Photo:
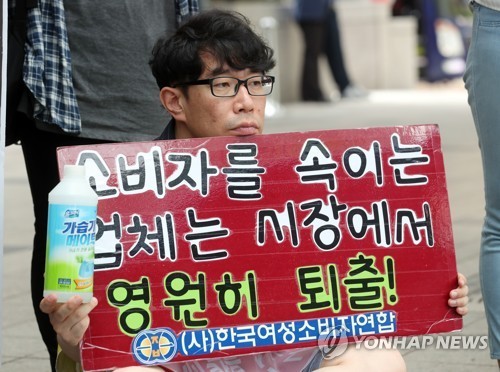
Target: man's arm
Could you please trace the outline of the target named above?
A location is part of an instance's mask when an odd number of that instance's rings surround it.
[[[97,299],[93,298],[89,303],[82,304],[82,297],[76,295],[72,297],[65,303],[57,303],[57,298],[54,294],[43,298],[40,304],[40,308],[44,313],[48,314],[52,325],[57,334],[58,343],[64,353],[76,362],[80,361],[79,345],[85,332],[90,324],[90,320],[88,315],[97,305]]]

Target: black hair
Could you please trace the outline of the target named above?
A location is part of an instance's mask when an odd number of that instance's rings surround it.
[[[176,32],[172,37],[162,37],[156,43],[152,52],[152,57],[149,63],[155,78],[160,89],[166,86],[172,86],[178,83],[197,80],[202,73],[204,67],[201,57],[202,53],[209,53],[217,60],[220,69],[226,64],[231,68],[237,70],[249,69],[256,72],[266,73],[274,67],[273,51],[260,36],[254,32],[248,19],[240,13],[216,9],[212,9],[200,13],[187,20]]]

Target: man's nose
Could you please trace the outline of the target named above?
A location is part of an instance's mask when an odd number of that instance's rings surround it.
[[[240,106],[242,107],[238,107],[238,110],[247,110],[252,109],[254,104],[253,99],[253,98],[249,93],[246,83],[241,83],[239,87],[236,95],[237,103],[242,105]]]
[[[237,86],[237,90],[236,94],[239,94],[242,89],[240,88],[244,87],[246,91],[247,94],[249,94],[249,90],[247,84],[249,82],[245,81],[242,81],[244,82],[239,82],[239,85]]]

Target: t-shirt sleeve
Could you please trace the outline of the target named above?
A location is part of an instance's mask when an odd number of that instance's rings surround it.
[[[64,353],[59,347],[56,362],[56,371],[59,372],[82,372],[82,370],[80,364],[74,361],[65,354]]]

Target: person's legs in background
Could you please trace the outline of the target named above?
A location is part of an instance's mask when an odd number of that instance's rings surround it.
[[[34,122],[22,113],[18,113],[16,122],[22,127],[21,134],[21,142],[33,203],[35,220],[34,224],[35,230],[31,267],[31,292],[33,308],[40,333],[49,353],[52,371],[55,371],[55,362],[57,354],[57,341],[55,333],[46,314],[41,313],[38,307],[43,295],[46,244],[45,239],[47,227],[48,193],[58,182],[57,169],[55,162],[55,149],[50,142],[50,134],[37,130]]]
[[[335,10],[329,7],[327,19],[326,20],[326,30],[327,28],[325,39],[325,52],[332,74],[340,93],[341,93],[349,86],[350,82],[345,67],[337,18]]]
[[[473,31],[471,43],[468,53],[466,71],[464,77],[469,102],[477,131],[483,166],[485,199],[485,216],[482,233],[480,256],[480,279],[489,333],[489,342],[491,358],[499,360],[500,356],[500,212],[500,148],[499,144],[500,134],[500,105],[498,105],[500,80],[500,12],[475,4],[474,9]]]
[[[349,76],[346,70],[340,34],[336,11],[330,7],[326,19],[325,28],[326,26],[325,37],[325,46],[324,48],[330,68],[332,74],[341,96],[347,98],[365,97],[368,93],[363,89],[351,83]]]
[[[101,141],[82,138],[48,132],[37,129],[33,120],[21,113],[17,113],[17,124],[22,126],[21,135],[21,142],[34,208],[35,224],[35,234],[33,244],[33,250],[31,266],[31,296],[36,319],[42,338],[49,352],[52,369],[54,372],[57,353],[57,341],[56,336],[48,316],[40,311],[39,304],[43,297],[47,227],[48,207],[48,194],[57,184],[59,180],[56,152],[56,147],[97,143],[105,143]]]
[[[326,100],[321,90],[319,82],[319,57],[323,52],[324,29],[323,22],[305,21],[299,23],[301,29],[304,37],[304,54],[301,81],[301,98],[305,101],[315,101],[322,102]]]

